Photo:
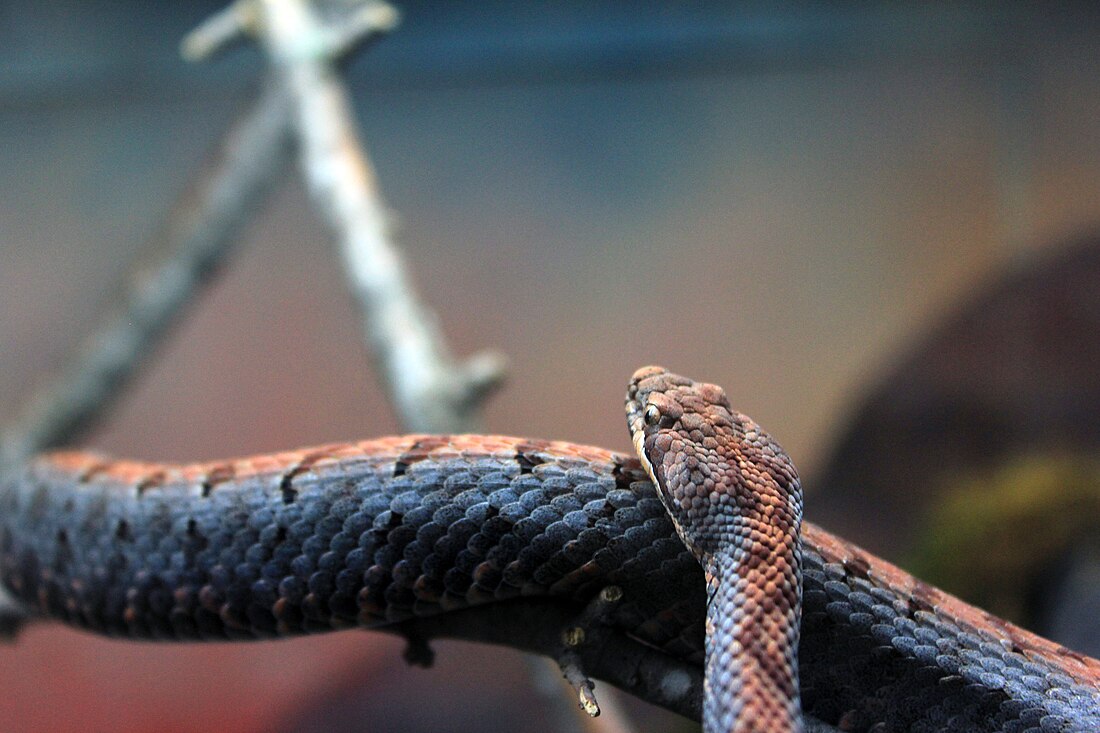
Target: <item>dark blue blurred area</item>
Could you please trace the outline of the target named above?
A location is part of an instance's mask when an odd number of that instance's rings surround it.
[[[916,59],[966,55],[976,60],[992,50],[1010,60],[1053,34],[1086,32],[1100,15],[1095,3],[885,3],[565,2],[561,3],[483,2],[401,2],[402,30],[354,69],[354,78],[376,87],[418,87],[541,83],[568,80],[740,73],[870,62],[908,63]],[[208,92],[249,78],[259,70],[256,54],[241,55],[212,69],[188,67],[176,54],[176,40],[222,4],[205,0],[187,3],[89,2],[34,3],[27,0],[9,0],[0,9],[0,99],[5,106],[81,102],[113,95],[163,95],[187,90]]]

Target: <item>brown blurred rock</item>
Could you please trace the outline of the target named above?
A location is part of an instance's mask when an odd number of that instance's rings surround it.
[[[982,289],[916,345],[868,393],[833,450],[821,476],[810,482],[819,496],[828,496],[828,506],[812,508],[812,517],[831,527],[851,532],[852,538],[878,551],[911,547],[920,512],[948,485],[964,475],[989,469],[1023,453],[1094,453],[1100,445],[1100,235],[1092,235],[1023,263]],[[854,517],[874,516],[874,521],[855,522]]]

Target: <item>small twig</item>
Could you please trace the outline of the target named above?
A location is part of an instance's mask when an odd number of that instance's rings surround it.
[[[337,63],[343,53],[396,24],[396,11],[384,3],[367,3],[354,10],[350,26],[323,19],[308,0],[252,0],[260,18],[258,34],[293,102],[301,166],[314,200],[337,235],[349,280],[364,317],[364,334],[403,426],[412,431],[453,432],[477,430],[480,404],[503,379],[503,358],[497,353],[482,353],[461,363],[452,356],[439,331],[435,314],[419,300],[390,237],[388,219],[369,161],[358,138],[346,90],[337,75]]]
[[[622,598],[622,590],[616,586],[607,586],[588,605],[572,625],[567,627],[562,634],[563,649],[557,657],[557,661],[566,680],[576,692],[580,706],[590,716],[595,717],[600,715],[600,707],[596,699],[592,682],[584,673],[580,651],[585,646],[599,645],[604,633],[603,625],[612,608]]]
[[[181,308],[224,258],[249,214],[269,188],[288,153],[288,103],[283,91],[269,86],[255,106],[233,124],[224,139],[212,165],[205,169],[191,189],[192,195],[179,201],[155,240],[149,244],[145,262],[136,268],[117,305],[107,312],[101,324],[85,338],[67,368],[33,395],[21,412],[0,435],[0,467],[15,465],[34,453],[69,442],[105,410],[137,368],[142,359],[160,339]]]
[[[376,37],[380,33],[390,31],[397,27],[401,16],[394,7],[384,2],[357,2],[351,1],[359,7],[352,7],[351,12],[337,23],[329,23],[327,43],[330,57],[334,60],[340,60],[352,54],[368,41]]]
[[[615,688],[605,685],[601,693],[600,702],[601,716],[596,719],[589,718],[588,730],[594,733],[630,733],[629,723],[631,719],[621,704],[621,693]]]
[[[592,680],[586,676],[581,666],[580,656],[572,652],[566,652],[559,657],[558,662],[564,678],[576,692],[579,705],[584,712],[591,717],[600,716],[601,710],[596,698]]]
[[[621,600],[623,593],[619,586],[610,585],[603,588],[600,592],[586,607],[568,634],[567,644],[574,646],[589,642],[601,632],[600,625],[604,623],[615,605]]]
[[[243,41],[254,31],[256,21],[253,3],[238,1],[213,14],[183,38],[180,45],[180,53],[187,60],[193,62],[208,60]]]
[[[533,691],[546,705],[546,712],[550,716],[548,727],[552,730],[564,732],[573,731],[581,731],[584,727],[578,715],[575,707],[562,697],[562,682],[559,664],[552,659],[531,654],[523,654],[525,669]]]

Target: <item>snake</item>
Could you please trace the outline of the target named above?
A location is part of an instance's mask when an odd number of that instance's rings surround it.
[[[637,371],[627,387],[626,411],[637,456],[568,442],[493,435],[402,435],[222,461],[182,464],[120,460],[89,452],[65,451],[40,455],[0,476],[0,584],[31,613],[117,638],[170,641],[270,639],[351,628],[396,628],[411,620],[440,619],[542,601],[581,612],[612,587],[619,598],[598,621],[670,661],[704,669],[703,723],[706,731],[797,731],[810,719],[847,731],[1074,732],[1100,731],[1100,663],[956,599],[809,521],[801,522],[801,482],[788,455],[756,423],[732,410],[722,389],[651,367]]]

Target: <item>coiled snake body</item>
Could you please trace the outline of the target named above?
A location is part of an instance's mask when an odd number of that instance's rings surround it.
[[[131,638],[182,640],[268,638],[359,626],[376,627],[524,597],[543,597],[581,608],[610,584],[623,591],[604,622],[674,659],[707,666],[704,717],[707,730],[792,730],[798,725],[798,682],[803,712],[851,731],[1100,731],[1100,661],[1081,656],[955,599],[807,522],[802,526],[802,619],[796,622],[798,483],[787,456],[750,421],[730,411],[721,390],[653,370],[641,370],[632,382],[627,409],[643,460],[570,443],[488,436],[403,436],[209,464],[175,465],[114,461],[86,453],[59,453],[39,458],[0,480],[0,582],[33,610],[100,633]],[[696,408],[726,410],[731,424],[716,431],[695,421]],[[781,532],[741,521],[756,511],[787,522]],[[700,466],[722,467],[713,492]],[[756,564],[763,558],[786,558],[786,566]],[[749,512],[727,514],[731,504]]]

